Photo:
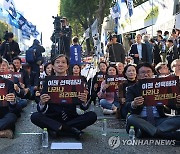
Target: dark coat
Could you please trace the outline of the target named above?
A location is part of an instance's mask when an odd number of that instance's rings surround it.
[[[12,104],[8,102],[8,105],[6,106],[0,106],[0,118],[3,118],[7,113],[11,112],[15,113],[16,109],[16,104]],[[11,81],[7,79],[0,77],[0,79],[4,81],[6,86],[4,87],[7,88],[7,93],[15,93],[14,87],[14,83]],[[1,101],[0,103],[1,105]]]
[[[134,57],[135,54],[138,54],[137,44],[132,44],[130,50],[129,55],[134,59],[134,63],[137,64],[139,63],[139,57]],[[148,52],[146,44],[142,43],[142,61],[144,62],[148,62],[149,58],[148,56]]]
[[[129,108],[131,109],[131,113],[134,114],[140,115],[139,114],[141,113],[144,106],[145,105],[137,106],[137,108],[133,109],[131,105],[132,101],[134,101],[134,98],[141,96],[142,96],[142,90],[138,84],[138,81],[137,83],[132,86],[131,86],[127,89],[126,98],[126,103],[128,107]],[[163,105],[158,105],[160,106],[156,106],[158,112],[160,116],[161,117],[165,117],[164,109],[165,111],[165,109]],[[176,104],[176,102],[172,102],[167,106],[172,109],[177,109]]]
[[[13,40],[12,42],[4,41],[0,47],[0,52],[1,56],[2,56],[7,60],[9,61],[7,62],[12,62],[12,60],[13,58],[18,56],[20,53],[21,52],[19,48],[19,44],[15,41]],[[14,53],[12,54],[11,52],[13,51]]]

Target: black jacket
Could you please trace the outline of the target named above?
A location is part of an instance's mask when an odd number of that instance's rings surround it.
[[[2,56],[7,60],[9,61],[7,62],[12,62],[12,60],[13,58],[18,56],[20,53],[21,52],[19,48],[19,44],[15,41],[13,40],[12,42],[4,41],[0,47],[0,52],[1,56]],[[11,52],[13,51],[14,53],[12,54]]]
[[[135,54],[138,54],[137,44],[132,44],[130,50],[129,55],[134,59],[134,63],[137,64],[139,63],[139,57],[134,57]],[[148,62],[149,57],[148,56],[148,52],[146,44],[142,43],[142,61],[144,62]]]
[[[112,62],[118,62],[125,63],[125,51],[123,45],[119,43],[114,44],[108,45],[108,48],[107,49],[109,53],[109,61]]]
[[[7,106],[2,106],[2,101],[0,101],[0,118],[3,118],[7,113],[12,112],[14,113],[16,110],[16,104],[14,104],[12,105],[11,103],[7,102]],[[7,93],[15,93],[14,86],[13,82],[7,79],[0,77],[0,79],[4,81],[5,82],[5,86],[7,89]]]
[[[138,81],[137,83],[132,86],[131,86],[127,89],[126,98],[126,105],[129,106],[127,107],[131,109],[131,113],[134,114],[140,115],[139,114],[141,113],[144,106],[145,105],[137,106],[137,108],[133,109],[135,108],[132,108],[131,104],[135,97],[143,96],[142,95],[142,90],[138,84]],[[158,106],[156,106],[157,109],[160,116],[161,117],[165,117],[164,111],[167,109],[162,105]],[[167,106],[172,109],[177,109],[176,106],[176,102],[172,102]]]

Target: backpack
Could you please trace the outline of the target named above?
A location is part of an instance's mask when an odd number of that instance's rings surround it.
[[[34,47],[30,47],[26,52],[26,62],[31,63],[37,62],[36,61],[36,48]]]

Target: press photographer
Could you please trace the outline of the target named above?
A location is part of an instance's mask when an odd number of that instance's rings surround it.
[[[61,16],[54,17],[53,15],[54,20],[53,25],[54,23],[54,31],[51,37],[51,39],[53,43],[53,45],[58,46],[53,49],[52,48],[52,53],[57,54],[64,54],[68,56],[69,58],[70,56],[70,44],[72,32],[71,26],[68,25],[68,22],[66,17],[59,17]]]
[[[21,52],[19,48],[19,44],[15,41],[13,39],[14,36],[12,32],[6,32],[4,37],[5,41],[1,44],[0,48],[0,52],[1,56],[7,60],[9,61],[7,62],[12,62],[12,59],[20,54],[20,52]]]

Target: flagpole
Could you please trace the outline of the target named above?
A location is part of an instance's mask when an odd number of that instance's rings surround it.
[[[153,0],[152,1],[152,38],[153,36],[153,18],[154,14],[153,5]]]

